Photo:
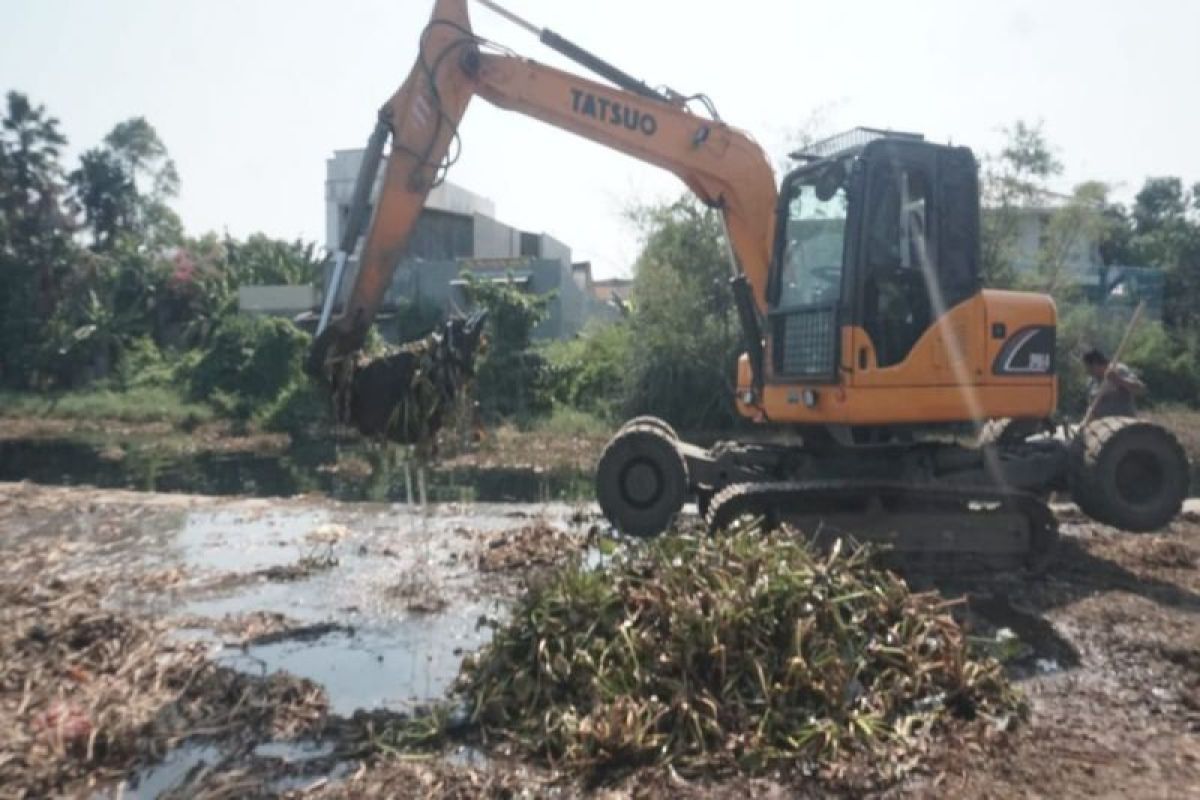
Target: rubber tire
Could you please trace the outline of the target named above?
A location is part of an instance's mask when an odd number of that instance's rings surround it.
[[[1147,532],[1161,529],[1179,514],[1189,489],[1190,469],[1184,449],[1173,434],[1161,426],[1134,418],[1112,417],[1094,421],[1071,444],[1068,477],[1072,497],[1083,512],[1096,521],[1131,532]]]
[[[672,441],[679,441],[679,436],[673,427],[665,421],[655,416],[644,415],[630,419],[623,424],[618,431],[618,435],[634,427],[643,426],[649,426],[657,428],[667,435]]]
[[[625,427],[608,443],[598,463],[596,477],[597,498],[604,515],[616,529],[625,534],[640,537],[653,537],[666,530],[680,511],[687,497],[689,481],[686,462],[675,446],[674,441],[659,427],[646,423]]]

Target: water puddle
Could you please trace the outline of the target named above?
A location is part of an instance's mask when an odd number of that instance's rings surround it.
[[[327,757],[333,754],[334,750],[332,743],[316,741],[306,741],[304,742],[269,742],[258,745],[253,752],[254,757],[275,759],[290,763],[298,763]]]
[[[415,479],[402,466],[361,445],[339,447],[329,442],[301,444],[276,453],[240,452],[163,453],[152,441],[142,445],[126,442],[119,461],[107,457],[105,444],[69,439],[0,440],[0,481],[28,481],[51,485],[91,485],[103,488],[215,495],[285,497],[316,493],[347,501],[407,502]],[[592,475],[575,469],[543,470],[528,467],[434,467],[427,472],[427,500],[431,502],[543,502],[589,498],[592,493]],[[366,464],[366,469],[348,475],[335,467],[347,455]]]
[[[359,709],[385,709],[400,712],[410,711],[416,706],[443,697],[457,676],[463,653],[477,648],[486,642],[491,629],[474,627],[478,614],[454,613],[415,618],[386,628],[333,633],[313,642],[285,641],[267,645],[225,650],[214,656],[217,662],[253,674],[262,675],[283,671],[312,680],[326,688],[332,714],[349,716]]]
[[[171,751],[158,764],[138,770],[134,776],[108,793],[96,794],[97,798],[124,798],[128,800],[153,800],[165,793],[195,779],[203,772],[220,764],[228,755],[215,745],[200,743],[186,743]]]
[[[520,591],[523,568],[545,554],[513,545],[514,561],[483,572],[480,561],[506,542],[523,543],[522,536],[547,535],[594,569],[604,563],[613,548],[585,547],[585,528],[592,520],[579,506],[564,504],[435,503],[422,507],[396,502],[342,505],[314,497],[283,503],[260,499],[179,504],[148,516],[95,513],[94,530],[79,533],[102,542],[99,553],[90,550],[86,566],[128,571],[133,589],[113,601],[175,620],[174,637],[203,644],[219,664],[259,677],[283,671],[323,686],[332,716],[350,717],[361,710],[406,713],[445,699],[459,673],[463,656],[484,646]],[[232,769],[251,769],[272,792],[300,790],[344,777],[349,767],[329,742],[242,744],[188,741],[168,753],[160,764],[140,769],[123,784],[96,797],[151,798],[171,794],[182,795]],[[514,487],[499,473],[498,483],[476,482],[471,492],[505,498],[552,495],[546,484]],[[128,458],[108,473],[90,471],[86,462],[66,479],[105,485],[136,485],[138,480],[119,472],[137,460]],[[484,756],[467,748],[450,755],[454,763],[478,764]],[[168,472],[158,471],[152,483],[161,490]],[[191,492],[197,487],[189,482],[179,489]],[[69,449],[58,456],[70,462]]]
[[[249,509],[189,510],[173,543],[190,574],[199,576],[174,610],[193,627],[179,631],[181,636],[210,642],[218,662],[258,676],[283,671],[312,680],[326,688],[333,714],[348,716],[359,710],[383,709],[402,712],[443,698],[457,676],[463,655],[481,647],[491,638],[491,626],[479,622],[504,616],[511,597],[497,585],[483,583],[474,561],[491,534],[525,526],[537,517],[560,529],[570,528],[578,510],[566,505],[540,506],[535,510],[503,505],[440,506],[417,510],[405,505],[369,506],[358,509],[318,505],[260,508],[254,502]],[[255,615],[287,620],[282,630],[257,643],[253,635],[239,634],[240,622]],[[269,578],[316,548],[330,556],[328,563],[293,579]],[[600,564],[605,557],[590,549],[587,563]]]
[[[283,509],[252,514],[229,511],[197,511],[188,513],[175,541],[182,549],[182,556],[186,564],[217,572],[245,571],[286,565],[320,544],[307,539],[330,519],[330,513],[323,509]]]
[[[280,776],[267,781],[267,789],[278,794],[338,782],[350,773],[350,763],[336,759],[334,743],[326,741],[305,740],[295,742],[275,741],[259,744],[248,753],[239,754],[212,744],[193,741],[184,743],[169,752],[159,763],[139,769],[132,777],[114,787],[94,794],[92,800],[153,800],[169,793],[175,796],[190,796],[208,774],[234,766],[247,769],[264,776]]]

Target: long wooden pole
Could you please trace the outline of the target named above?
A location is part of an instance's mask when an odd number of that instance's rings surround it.
[[[1106,382],[1111,372],[1118,363],[1144,311],[1145,301],[1141,301],[1136,308],[1128,324],[1122,339],[1117,349],[1111,357],[1103,381],[1096,395],[1091,401],[1079,428],[1080,435],[1091,422],[1098,404],[1104,393],[1103,382]]]

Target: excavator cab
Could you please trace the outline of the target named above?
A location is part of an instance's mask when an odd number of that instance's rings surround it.
[[[766,291],[764,389],[760,403],[749,385],[748,364],[743,364],[739,396],[744,414],[766,420],[823,426],[955,422],[993,416],[1042,417],[1052,412],[1056,398],[1053,365],[1055,310],[1050,299],[1028,294],[980,291],[980,210],[976,159],[968,148],[933,144],[916,135],[859,128],[794,154],[802,163],[782,180],[778,197],[771,262]],[[988,369],[989,354],[1018,335],[1028,351],[1021,354],[1022,372]],[[922,393],[919,418],[897,420],[894,397],[883,394],[898,390]]]
[[[821,156],[830,143],[798,154],[807,161],[782,181],[768,297],[773,374],[777,377],[820,383],[837,383],[842,323],[860,327],[868,337],[851,356],[865,363],[870,350],[878,368],[901,364],[940,312],[967,299],[978,290],[978,196],[975,161],[970,150],[929,144],[916,134],[877,133],[860,129],[851,133],[859,143]]]

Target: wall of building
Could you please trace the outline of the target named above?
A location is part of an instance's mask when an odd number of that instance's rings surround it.
[[[538,338],[565,338],[577,334],[599,309],[589,286],[581,286],[576,280],[569,246],[547,234],[524,232],[496,220],[494,203],[447,181],[432,191],[384,299],[385,308],[416,302],[451,313],[465,310],[462,293],[456,283],[465,269],[486,277],[502,278],[510,272],[533,293],[554,295],[547,318],[533,333]],[[326,203],[326,244],[332,251],[338,248],[362,157],[362,150],[340,150],[327,162]],[[350,258],[342,285],[342,302],[358,268],[357,256]],[[383,173],[375,183],[372,199],[378,196]],[[328,285],[330,265],[324,279]]]
[[[1034,273],[1038,268],[1039,253],[1053,209],[1031,208],[1021,211],[1017,226],[1017,234],[1013,257],[1013,267],[1020,273]],[[1067,273],[1077,282],[1084,284],[1095,283],[1102,264],[1099,254],[1098,242],[1092,237],[1082,234],[1071,246],[1064,261]]]
[[[342,227],[352,198],[354,185],[364,156],[361,149],[335,151],[334,157],[327,159],[325,195],[326,209],[326,245],[331,251],[338,247]],[[495,206],[493,202],[451,182],[447,181],[430,191],[425,208],[463,215],[479,215],[490,218],[495,218]],[[372,191],[372,200],[378,197],[383,175],[381,170]]]
[[[260,315],[285,316],[290,318],[313,309],[317,301],[317,292],[312,286],[278,285],[241,286],[238,290],[239,312]]]
[[[485,259],[504,259],[520,257],[520,232],[486,215],[476,214],[472,216],[474,228],[474,246],[470,257]]]

